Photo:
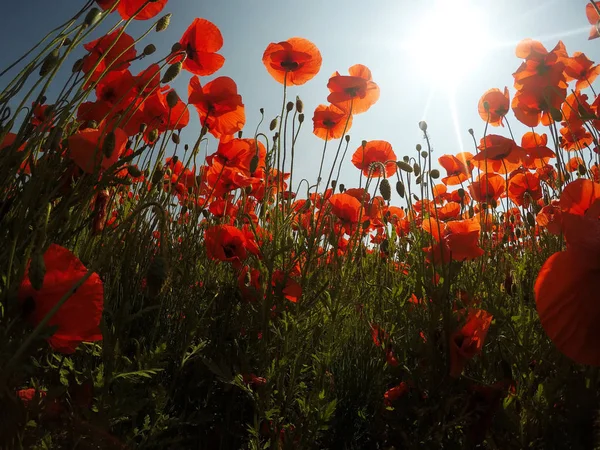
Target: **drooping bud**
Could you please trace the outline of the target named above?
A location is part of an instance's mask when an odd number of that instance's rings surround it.
[[[182,69],[182,62],[177,62],[169,67],[166,71],[162,78],[161,83],[165,84],[169,83],[175,79],[178,76]]]
[[[93,7],[87,14],[84,20],[84,26],[87,27],[92,26],[97,22],[101,15],[101,11],[97,8]]]
[[[176,107],[180,99],[178,95],[175,90],[170,90],[167,94],[166,99],[167,105],[172,109]]]
[[[42,288],[46,272],[46,267],[43,255],[40,249],[36,249],[33,253],[29,268],[29,279],[33,288],[38,291]]]
[[[40,69],[39,74],[42,77],[46,76],[53,69],[54,69],[59,60],[59,53],[58,49],[55,49],[45,57],[44,61]]]
[[[301,99],[297,96],[296,99],[296,109],[298,113],[302,113],[303,111],[303,103]]]
[[[405,161],[397,161],[396,164],[398,168],[408,173],[412,173],[413,171],[413,167]]]
[[[156,50],[156,46],[153,44],[148,44],[143,50],[143,55],[148,56],[149,56],[155,52]]]
[[[405,187],[403,182],[401,181],[397,181],[396,186],[396,190],[398,194],[401,198],[404,198],[405,194]]]
[[[391,187],[389,181],[385,178],[383,179],[382,179],[380,183],[379,190],[380,193],[384,199],[384,200],[389,201],[391,198]]]
[[[158,20],[156,24],[155,31],[157,32],[161,32],[167,29],[170,23],[171,18],[172,14],[171,15],[170,13],[165,15]]]
[[[110,159],[114,152],[116,145],[116,136],[114,131],[109,131],[104,139],[102,147],[102,151],[105,157]]]

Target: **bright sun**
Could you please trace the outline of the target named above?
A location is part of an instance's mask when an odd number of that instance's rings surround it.
[[[415,21],[415,27],[409,32],[407,40],[403,43],[411,58],[411,67],[415,68],[419,74],[438,87],[454,87],[460,83],[467,73],[477,67],[480,58],[490,43],[490,39],[487,29],[487,18],[483,11],[471,0],[439,0]]]

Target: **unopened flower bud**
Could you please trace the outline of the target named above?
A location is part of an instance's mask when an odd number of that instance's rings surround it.
[[[40,69],[39,75],[42,77],[46,76],[51,70],[55,68],[59,60],[59,53],[58,49],[55,49],[45,57],[44,61]]]
[[[259,158],[257,154],[255,154],[251,159],[250,164],[250,168],[249,166],[250,172],[251,174],[255,172],[257,170],[259,162]]]
[[[72,69],[72,73],[76,73],[81,71],[83,67],[83,58],[76,60],[75,63],[73,65]]]
[[[294,103],[290,101],[286,104],[286,111],[288,112],[292,111],[292,110],[294,107]]]
[[[427,130],[427,123],[424,121],[420,121],[419,124],[419,128],[422,130],[420,131],[426,132]]]
[[[84,20],[84,26],[87,27],[92,26],[97,22],[101,15],[101,11],[98,8],[94,7],[87,14]]]
[[[397,181],[396,186],[396,190],[398,194],[401,198],[404,198],[405,194],[405,188],[404,183],[400,182],[402,181]]]
[[[173,133],[171,136],[171,139],[174,144],[178,145],[180,142],[180,136],[177,134]]]
[[[169,67],[166,71],[161,81],[161,83],[165,84],[169,83],[175,79],[179,74],[180,73],[182,68],[182,64],[181,62],[177,62]]]
[[[165,15],[158,20],[156,24],[155,31],[159,32],[163,31],[167,29],[170,23],[171,17],[172,16],[170,13]]]
[[[421,168],[418,163],[414,163],[413,165],[413,169],[416,176],[419,176],[421,173]]]
[[[350,141],[350,135],[345,135],[345,139],[346,143],[349,143]]]
[[[428,157],[428,153],[426,151],[422,151],[421,153],[421,157],[424,159],[426,159]]]
[[[440,176],[440,174],[439,170],[435,169],[432,169],[430,172],[430,177],[433,179],[438,179]]]
[[[277,126],[278,118],[276,117],[272,119],[270,123],[269,128],[270,131],[274,131]]]
[[[389,181],[385,178],[383,179],[382,179],[380,183],[379,190],[380,193],[384,199],[384,200],[389,201],[391,198],[391,187]]]
[[[177,42],[173,44],[171,48],[171,53],[176,53],[182,50],[183,48],[182,44],[178,42]]]
[[[298,120],[301,125],[304,121],[305,117],[303,113],[300,113],[298,117]]]
[[[148,44],[143,50],[143,55],[148,56],[152,54],[156,51],[156,46],[153,44]]]
[[[413,167],[405,161],[397,161],[396,164],[398,168],[408,173],[412,173],[413,171]]]
[[[108,132],[103,142],[102,149],[103,154],[107,158],[111,158],[114,152],[116,145],[116,136],[114,132],[115,131],[112,131]]]
[[[156,129],[152,129],[148,135],[148,139],[150,143],[155,143],[157,140],[159,135],[159,131]]]
[[[296,109],[298,113],[302,113],[303,111],[303,103],[301,99],[297,96],[296,99]]]

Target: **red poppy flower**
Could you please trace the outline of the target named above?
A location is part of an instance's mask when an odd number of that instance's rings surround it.
[[[319,105],[315,110],[313,117],[314,129],[313,133],[318,137],[325,140],[330,139],[337,139],[342,137],[344,133],[351,129],[353,117],[334,105]]]
[[[503,119],[510,109],[510,100],[508,88],[506,86],[503,92],[496,88],[493,88],[487,91],[481,98],[478,105],[478,111],[481,118],[492,126],[504,126]]]
[[[589,22],[592,25],[588,39],[591,40],[600,37],[600,32],[598,26],[598,22],[600,21],[600,17],[597,11],[596,7],[600,7],[600,2],[592,2],[597,6],[595,7],[590,1],[586,6],[586,15]]]
[[[484,252],[478,245],[480,230],[480,223],[473,219],[452,221],[445,223],[439,221],[430,216],[428,219],[424,220],[422,226],[424,230],[431,234],[437,242],[433,247],[424,249],[428,254],[428,259],[435,264],[443,263],[447,263],[451,260],[460,261],[471,260],[481,256]]]
[[[196,75],[203,76],[207,76],[213,74],[223,66],[225,59],[222,55],[215,53],[223,47],[223,39],[218,27],[206,19],[200,18],[196,18],[184,33],[179,43],[186,54],[186,58],[183,61],[182,68]],[[175,57],[169,60],[170,65],[180,61],[181,58]]]
[[[593,61],[589,60],[585,54],[580,52],[575,52],[572,57],[564,60],[565,64],[566,64],[564,73],[565,73],[567,81],[577,80],[575,88],[577,91],[585,89],[591,85],[600,73],[600,65],[594,65]]]
[[[505,193],[506,185],[504,178],[500,175],[493,173],[487,173],[478,177],[478,180],[473,182],[468,188],[470,193],[474,200],[480,203],[495,204],[501,196]]]
[[[560,139],[560,147],[568,151],[572,151],[581,150],[593,143],[594,139],[593,137],[581,123],[575,126],[563,127],[559,130],[561,134]]]
[[[90,81],[93,82],[99,80],[104,71],[121,71],[130,67],[130,61],[136,58],[137,53],[134,46],[135,42],[133,38],[122,30],[124,28],[118,28],[117,30],[83,46],[89,53],[84,59],[82,69],[84,73],[88,74],[93,71]]]
[[[515,94],[511,106],[516,117],[520,122],[529,127],[536,127],[541,123],[547,127],[554,121],[552,117],[552,111],[560,111],[563,102],[566,96],[566,89],[562,88],[543,86],[534,86],[525,90],[519,91]]]
[[[145,100],[141,113],[143,114],[143,121],[146,125],[146,130],[144,136],[148,142],[151,131],[157,130],[160,134],[168,130],[179,130],[185,128],[189,122],[189,111],[186,104],[178,98],[172,109],[167,102],[167,96],[172,90],[166,91],[158,90]]]
[[[106,170],[118,161],[121,155],[125,150],[127,139],[127,135],[119,128],[114,128],[115,146],[110,156],[106,156],[103,152],[103,149],[108,133],[105,126],[103,129],[87,129],[79,131],[68,138],[69,155],[78,166],[87,173],[94,173],[96,169]]]
[[[409,385],[405,382],[401,382],[400,384],[387,390],[384,395],[384,404],[387,406],[391,406],[393,402],[397,400],[405,395],[409,392]]]
[[[508,184],[508,197],[517,205],[528,208],[532,200],[534,202],[542,197],[542,192],[539,177],[535,174],[528,172],[522,172],[510,177]]]
[[[534,132],[527,132],[522,136],[521,145],[526,154],[526,155],[523,161],[523,167],[530,169],[534,169],[541,168],[547,165],[550,159],[556,156],[554,152],[549,148],[547,146],[548,138],[546,134],[538,134]]]
[[[47,339],[52,348],[63,353],[73,353],[80,343],[103,340],[99,327],[103,309],[104,293],[102,281],[97,274],[93,273],[62,306],[48,322],[48,326],[57,328],[55,333]],[[19,300],[25,302],[32,298],[34,307],[28,318],[33,324],[38,324],[70,289],[87,273],[87,269],[75,255],[65,248],[52,243],[43,255],[46,271],[41,289],[34,289],[29,278],[30,268],[22,282],[18,292]]]
[[[456,155],[442,155],[438,160],[439,164],[446,170],[448,176],[442,178],[442,182],[446,185],[450,186],[454,185],[458,185],[465,181],[470,177],[472,170],[472,165],[471,161],[474,156],[468,152],[463,152]]]
[[[561,219],[561,210],[557,200],[553,200],[553,202],[549,205],[544,206],[536,216],[536,222],[539,227],[546,228],[550,234],[557,235],[561,234],[561,229],[562,227],[560,217]]]
[[[378,85],[372,81],[372,76],[370,71],[365,65],[357,64],[349,68],[349,76],[343,76],[336,72],[330,78],[327,86],[331,92],[326,100],[335,105],[339,108],[352,114],[357,114],[365,112],[379,99],[380,93]]]
[[[380,140],[368,141],[364,146],[361,145],[355,152],[352,157],[352,161],[353,165],[361,170],[365,176],[380,177],[391,177],[395,173],[397,168],[396,163],[396,156],[389,142]],[[381,169],[385,168],[385,172]]]
[[[205,243],[207,255],[210,259],[222,261],[228,261],[233,263],[234,267],[239,266],[241,262],[247,258],[250,249],[246,234],[241,230],[233,226],[225,225],[217,225],[209,228],[205,231]]]
[[[153,0],[149,2],[146,0],[120,0],[117,9],[121,17],[125,20],[127,20],[133,17],[136,20],[145,20],[150,19],[158,15],[164,8],[169,0]],[[96,0],[99,6],[104,10],[111,9],[118,0]]]
[[[251,175],[250,171],[253,159],[256,155],[258,159],[255,171],[260,168],[265,169],[266,151],[264,146],[260,141],[252,139],[236,139],[225,142],[220,142],[216,153],[207,157],[207,161],[210,165],[215,158],[219,160],[225,166],[237,168]]]
[[[291,302],[297,303],[302,294],[302,289],[299,283],[279,269],[273,272],[272,282],[272,286],[278,290],[281,294],[285,298]]]
[[[482,139],[478,148],[481,151],[473,157],[472,162],[474,166],[478,167],[481,171],[488,172],[508,173],[520,167],[524,158],[526,155],[523,150],[512,140],[498,135],[488,135]]]
[[[189,103],[195,106],[200,117],[201,124],[208,127],[210,133],[218,139],[222,137],[229,137],[241,130],[245,123],[245,113],[242,98],[237,92],[237,85],[230,77],[219,77],[201,87],[199,78],[195,75],[190,81],[188,91],[189,99]]]
[[[329,203],[331,204],[333,214],[343,222],[354,224],[358,223],[360,214],[361,202],[354,197],[345,193],[332,195],[329,199]]]
[[[311,42],[303,38],[298,37],[294,37],[278,43],[270,43],[263,54],[262,61],[270,75],[277,81],[283,84],[285,79],[286,85],[300,85],[304,84],[313,78],[319,72],[322,62],[322,57],[317,47]]]
[[[550,53],[548,52],[542,44],[536,41],[530,39],[526,39],[518,44],[516,52],[517,56],[526,59],[513,75],[515,82],[515,88],[519,90],[528,90],[532,88],[555,88],[566,89],[567,85],[565,77],[563,72],[565,67],[563,60],[569,57],[564,45],[561,40]]]
[[[597,301],[597,294],[600,287],[600,184],[584,179],[578,179],[565,187],[560,200],[562,227],[567,243],[566,251],[555,253],[546,261],[539,274],[534,287],[538,312],[543,327],[559,351],[580,364],[600,365],[600,350],[597,345],[600,330],[597,324],[600,319],[600,305]]]
[[[484,310],[479,309],[469,311],[465,324],[450,337],[450,376],[457,377],[461,374],[467,361],[471,359],[482,351],[489,328],[493,318],[491,314]]]

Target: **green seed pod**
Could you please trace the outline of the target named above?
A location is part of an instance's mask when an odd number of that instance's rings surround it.
[[[418,176],[421,174],[421,167],[417,164],[419,163],[414,163],[413,168],[415,175]]]
[[[59,60],[59,53],[58,49],[55,49],[45,57],[39,72],[40,77],[43,77],[50,73],[51,70],[55,68]]]
[[[29,269],[29,277],[31,284],[34,289],[38,291],[42,288],[46,272],[46,267],[43,255],[40,249],[36,249],[33,253]]]
[[[114,152],[116,145],[116,136],[114,132],[115,131],[112,131],[108,132],[103,142],[102,149],[103,154],[107,158],[111,158]]]
[[[384,200],[389,201],[391,198],[391,188],[390,184],[388,180],[384,178],[384,179],[381,180],[379,187],[379,191],[382,196]]]
[[[156,46],[153,44],[148,44],[143,50],[143,55],[148,56],[152,55],[156,50]]]
[[[432,169],[430,172],[430,177],[433,179],[438,179],[440,176],[440,174],[439,170],[435,169]]]
[[[97,22],[100,17],[102,13],[99,9],[94,7],[87,14],[84,20],[84,26],[87,27],[92,26]]]
[[[398,167],[400,169],[408,173],[412,173],[413,171],[413,167],[405,161],[397,161],[396,164]]]
[[[175,90],[170,90],[167,94],[166,98],[167,104],[171,109],[175,108],[179,102],[180,99],[178,95]]]
[[[403,198],[404,198],[405,194],[405,188],[404,183],[400,182],[402,181],[397,181],[396,186],[396,190],[400,197]]]
[[[182,62],[177,62],[169,67],[166,71],[161,81],[161,83],[165,84],[169,83],[175,79],[178,76],[182,69]]]
[[[165,15],[158,20],[156,24],[155,31],[157,32],[161,32],[167,29],[170,23],[171,18],[172,14],[171,15],[170,13]]]

